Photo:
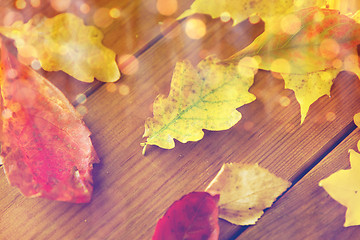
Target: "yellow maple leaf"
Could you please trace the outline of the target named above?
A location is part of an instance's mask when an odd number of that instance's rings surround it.
[[[203,138],[204,133],[202,129],[217,131],[228,129],[237,123],[241,118],[241,113],[235,109],[255,100],[255,96],[247,91],[253,83],[254,73],[252,69],[230,64],[221,64],[216,58],[207,58],[199,63],[196,69],[187,61],[177,63],[173,75],[170,92],[167,98],[161,95],[156,98],[153,105],[153,117],[146,120],[144,137],[148,137],[144,149],[145,150],[146,145],[156,145],[162,148],[169,149],[175,147],[174,138],[183,143],[190,141],[197,141]]]
[[[104,82],[114,82],[120,78],[120,73],[115,60],[115,53],[111,50],[102,45],[103,34],[100,30],[93,26],[85,26],[82,19],[70,13],[64,13],[51,18],[47,18],[41,15],[36,15],[26,23],[16,22],[11,27],[0,27],[0,33],[9,38],[14,39],[19,55],[26,57],[33,57],[38,59],[43,69],[47,71],[56,71],[61,70],[81,81],[88,82],[92,82],[95,78]]]
[[[312,6],[324,6],[326,2],[325,0],[280,0],[276,1],[254,0],[195,0],[191,7],[179,16],[178,19],[181,19],[187,17],[196,13],[207,14],[214,18],[218,18],[225,14],[229,16],[233,19],[235,25],[241,22],[251,16],[255,14],[261,17],[265,21],[269,18],[277,15],[281,15],[287,12],[293,11],[296,9],[300,9]]]
[[[332,85],[332,81],[341,70],[351,71],[360,77],[360,69],[358,65],[357,45],[360,44],[360,25],[353,19],[347,16],[339,14],[337,10],[323,9],[313,7],[289,14],[268,22],[268,28],[247,47],[236,54],[226,61],[235,63],[246,57],[256,57],[261,60],[258,68],[279,73],[284,77],[286,88],[294,90],[297,99],[301,106],[301,123],[305,118],[310,105],[320,97],[324,95],[330,95],[330,89]]]
[[[352,226],[356,225],[360,225],[360,154],[353,150],[349,150],[350,156],[350,161],[351,169],[344,170],[340,170],[334,173],[327,178],[324,179],[319,182],[319,186],[323,187],[330,196],[341,204],[347,207],[346,216],[344,227]]]
[[[211,194],[220,194],[220,199],[218,204],[219,208],[219,217],[238,225],[246,225],[255,224],[256,222],[263,214],[263,209],[270,207],[277,197],[285,191],[291,184],[291,183],[278,177],[267,170],[256,165],[248,165],[236,163],[225,163],[217,175],[205,190]]]

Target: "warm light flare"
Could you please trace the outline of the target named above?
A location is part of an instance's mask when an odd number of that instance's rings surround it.
[[[50,0],[50,4],[53,9],[59,12],[64,12],[70,7],[71,1],[72,0]]]
[[[96,10],[93,16],[93,19],[94,23],[97,27],[104,28],[108,27],[109,26],[113,23],[113,19],[110,15],[110,10],[107,8],[100,8]]]
[[[30,3],[32,7],[36,8],[40,6],[41,4],[41,0],[31,0]]]
[[[186,33],[189,38],[194,39],[200,39],[205,36],[207,29],[206,31],[206,26],[204,22],[202,20],[194,18],[190,18],[190,19],[186,21],[185,30]]]
[[[19,9],[24,9],[26,7],[27,3],[23,0],[16,0],[15,5],[16,8]]]
[[[129,54],[125,54],[118,57],[117,62],[120,70],[123,74],[128,75],[132,75],[136,73],[138,71],[139,67],[139,63],[138,59],[134,56]]]
[[[170,16],[176,12],[178,8],[178,4],[177,0],[157,0],[157,2],[156,7],[159,13],[165,16]]]

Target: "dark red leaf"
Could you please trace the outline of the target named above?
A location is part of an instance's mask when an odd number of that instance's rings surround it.
[[[92,183],[92,164],[99,161],[90,140],[90,132],[83,122],[81,117],[62,93],[47,80],[27,66],[20,64],[16,58],[7,51],[4,44],[1,49],[1,65],[2,69],[1,84],[1,92],[3,108],[3,121],[2,154],[5,173],[11,185],[18,187],[25,196],[34,197],[42,197],[62,201],[81,203],[90,201],[93,188]]]
[[[193,192],[184,196],[179,200],[174,202],[167,211],[166,213],[158,222],[152,240],[214,240],[218,239],[219,234],[218,215],[218,208],[217,204],[219,200],[219,195],[213,196],[206,192]]]

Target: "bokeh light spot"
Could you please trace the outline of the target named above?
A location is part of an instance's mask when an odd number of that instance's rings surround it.
[[[86,106],[82,105],[78,105],[76,108],[77,112],[82,116],[86,115],[88,112],[88,110]]]
[[[245,77],[252,77],[257,73],[259,66],[259,64],[256,58],[250,57],[243,57],[239,62],[237,67],[239,72]]]
[[[90,6],[86,3],[82,3],[79,9],[80,9],[80,11],[84,14],[88,14],[90,11]]]
[[[205,36],[207,29],[206,31],[206,26],[204,22],[202,20],[194,18],[190,18],[190,19],[186,21],[185,30],[186,33],[189,38],[194,39],[200,39]]]
[[[338,43],[335,40],[331,39],[324,39],[320,44],[320,45],[319,49],[322,56],[327,59],[332,59],[336,58],[340,51],[340,47]]]
[[[24,9],[26,7],[27,3],[23,0],[16,0],[15,5],[16,8],[19,9]]]
[[[110,17],[115,18],[119,18],[121,16],[121,12],[120,9],[116,8],[111,8],[109,12]]]
[[[334,121],[336,118],[336,114],[333,112],[328,112],[326,115],[326,120],[330,122]]]
[[[78,94],[76,97],[76,102],[79,104],[84,104],[87,100],[87,98],[85,94]]]
[[[110,15],[109,13],[109,9],[107,8],[100,8],[96,10],[93,16],[93,19],[94,23],[97,27],[104,28],[108,27],[109,26],[113,23],[113,19]]]
[[[30,3],[32,7],[36,8],[40,6],[41,4],[41,0],[31,0]]]
[[[105,86],[107,91],[112,93],[117,91],[117,87],[115,83],[106,83],[106,85]]]
[[[333,59],[332,66],[335,68],[341,68],[343,64],[341,60],[339,59],[335,59],[334,61]]]
[[[41,65],[39,61],[40,60],[34,59],[31,63],[31,67],[35,70],[40,70],[41,69]]]
[[[67,10],[70,6],[71,2],[71,0],[50,0],[50,4],[53,9],[59,12],[63,12]]]
[[[246,131],[251,131],[251,130],[254,126],[255,124],[253,122],[249,121],[245,121],[243,126]]]
[[[9,69],[6,73],[8,78],[13,79],[17,77],[18,75],[18,74],[17,70],[12,68],[13,69]]]
[[[315,22],[321,22],[323,21],[325,17],[324,13],[323,13],[319,11],[315,13],[313,18]]]
[[[159,13],[165,16],[169,16],[173,14],[177,11],[178,7],[178,3],[177,0],[157,0],[156,7]]]
[[[220,20],[223,22],[225,22],[225,23],[230,21],[231,19],[230,13],[228,12],[222,12],[220,16]]]
[[[289,98],[286,96],[281,96],[279,99],[279,103],[282,107],[286,107],[290,105],[291,101],[290,98]]]
[[[129,54],[125,54],[118,57],[117,62],[120,70],[123,74],[128,75],[132,75],[136,73],[138,71],[139,67],[139,63],[138,59],[134,56]]]
[[[283,32],[289,34],[296,34],[300,29],[302,24],[300,18],[295,15],[291,14],[282,18],[280,25]]]
[[[4,109],[2,112],[2,118],[5,119],[10,119],[12,117],[13,113],[10,109]]]
[[[251,15],[249,18],[249,22],[252,24],[256,24],[260,22],[261,18],[257,15]]]
[[[124,84],[120,84],[119,87],[119,93],[124,96],[128,95],[130,93],[130,89],[128,85]]]
[[[287,60],[282,58],[277,58],[279,59],[274,60],[271,65],[270,69],[272,72],[283,73],[289,73],[291,72],[291,68],[290,64]]]

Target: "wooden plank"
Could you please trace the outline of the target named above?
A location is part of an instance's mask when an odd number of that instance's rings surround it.
[[[324,240],[333,239],[358,239],[360,235],[360,227],[343,227],[346,208],[338,203],[329,196],[324,189],[318,186],[318,182],[340,169],[350,169],[348,149],[352,149],[357,150],[356,144],[360,139],[360,131],[357,129],[340,144],[303,178],[274,204],[258,222],[255,226],[250,227],[236,239],[238,240],[245,239],[271,240],[274,239],[295,239],[293,240],[314,239]]]
[[[0,204],[5,207],[0,209],[0,234],[8,236],[46,239],[50,237],[55,238],[85,239],[96,238],[149,239],[153,233],[156,222],[173,202],[188,192],[203,190],[216,174],[224,162],[258,163],[284,179],[294,180],[333,144],[340,138],[355,113],[360,111],[358,103],[360,99],[358,79],[352,75],[345,73],[339,75],[332,90],[332,98],[323,97],[310,108],[309,115],[304,124],[300,126],[300,111],[292,92],[283,88],[283,81],[273,78],[269,72],[261,71],[257,74],[254,87],[250,90],[258,97],[256,101],[239,109],[243,114],[243,120],[228,131],[216,132],[205,131],[204,139],[199,142],[183,144],[177,142],[175,149],[165,150],[155,147],[148,148],[146,157],[141,154],[141,148],[144,120],[151,115],[151,104],[158,93],[168,94],[171,76],[176,61],[187,58],[194,63],[199,61],[205,47],[224,56],[233,54],[237,50],[245,46],[259,32],[260,26],[253,27],[246,22],[232,30],[236,34],[229,49],[212,43],[220,41],[228,41],[229,35],[220,35],[224,26],[218,21],[211,22],[208,27],[206,36],[200,40],[191,40],[184,33],[184,22],[142,54],[138,57],[139,68],[136,74],[127,76],[115,84],[105,84],[90,96],[84,105],[89,112],[84,119],[93,133],[94,144],[102,163],[95,165],[94,181],[95,181],[93,202],[83,205],[77,205],[47,201],[42,199],[25,199],[5,183],[4,176],[0,176],[1,193]],[[231,225],[222,225],[221,239],[227,239],[239,228]],[[287,107],[282,107],[280,103],[284,99],[291,102]],[[203,21],[211,21],[208,17]]]

